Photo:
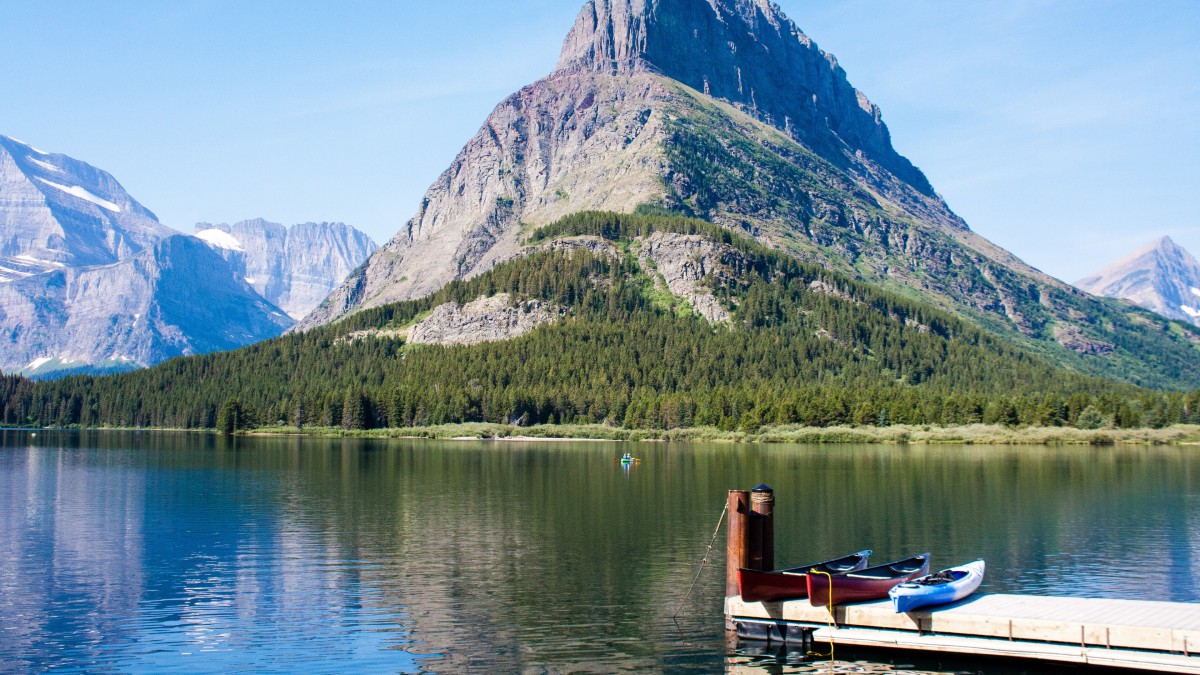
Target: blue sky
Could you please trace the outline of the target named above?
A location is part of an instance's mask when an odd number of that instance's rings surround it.
[[[549,72],[582,0],[272,2],[211,0],[30,2],[1,0],[0,56],[5,64],[6,94],[0,108],[0,133],[106,168],[166,224],[188,232],[196,221],[226,222],[261,216],[275,221],[342,220],[386,241],[414,212],[424,191],[503,97]],[[835,54],[855,85],[881,106],[897,148],[923,169],[946,200],[977,231],[1055,276],[1072,281],[1166,234],[1200,256],[1200,2],[1193,0],[1124,1],[1090,0],[917,0],[901,3],[866,0],[782,0],[781,7],[823,48]]]

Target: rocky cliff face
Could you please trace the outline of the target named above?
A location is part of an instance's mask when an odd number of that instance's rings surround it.
[[[696,313],[712,324],[730,320],[731,312],[716,299],[706,281],[711,279],[713,284],[725,284],[738,275],[744,265],[743,257],[730,246],[716,243],[703,236],[656,232],[650,236],[637,240],[637,256],[643,268],[652,271],[656,285],[660,285],[673,296],[682,299]]]
[[[366,234],[342,223],[302,223],[289,228],[259,218],[228,225],[196,224],[196,236],[206,241],[225,257],[245,281],[269,302],[283,309],[294,319],[301,319],[314,308],[378,247]]]
[[[148,210],[131,197],[111,175],[92,166],[64,155],[45,152],[5,136],[0,136],[0,283],[61,267],[108,264],[127,259],[173,233]]]
[[[1077,282],[1076,286],[1095,295],[1124,299],[1169,318],[1190,322],[1200,327],[1200,262],[1167,236],[1155,242],[1095,274]]]
[[[893,149],[879,110],[851,86],[833,58],[819,50],[774,4],[759,0],[592,0],[585,5],[564,45],[557,72],[504,100],[425,196],[415,217],[296,328],[304,330],[361,309],[428,295],[454,279],[474,276],[523,251],[522,240],[534,228],[571,213],[590,209],[629,212],[644,205],[698,217],[753,236],[788,253],[955,312],[1058,363],[1089,372],[1142,382],[1128,374],[1127,360],[1143,358],[1114,334],[1149,330],[1141,320],[1111,313],[1081,292],[1042,273],[971,231],[931,188],[923,175]],[[1196,359],[1195,346],[1181,337],[1178,358]]]
[[[287,316],[261,298],[215,251],[192,237],[176,235],[164,239],[128,259],[109,265],[64,268],[0,285],[0,336],[5,346],[0,352],[0,370],[37,375],[54,372],[143,367],[176,356],[232,349],[277,335],[293,323]]]
[[[785,131],[842,169],[857,170],[864,156],[921,193],[932,197],[933,189],[923,174],[894,150],[879,109],[851,85],[834,57],[821,50],[770,0],[588,0],[564,43],[558,64],[559,71],[582,70],[614,74],[651,70],[734,106]]]
[[[665,105],[675,94],[661,78],[647,74],[613,77],[592,73],[560,73],[522,89],[499,105],[482,128],[427,192],[416,216],[300,324],[307,327],[327,323],[352,310],[427,295],[454,279],[475,274],[519,253],[522,228],[547,223],[570,213],[590,209],[630,211],[640,204],[660,199],[664,193],[663,175],[667,172]]]

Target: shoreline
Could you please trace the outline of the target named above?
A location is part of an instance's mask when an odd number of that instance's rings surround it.
[[[1177,425],[1160,429],[1145,428],[1084,430],[1071,427],[1034,427],[1012,428],[982,424],[946,427],[927,425],[897,425],[885,427],[831,427],[765,426],[753,432],[725,431],[708,427],[666,430],[630,429],[600,425],[546,425],[530,427],[480,423],[465,423],[423,427],[362,430],[347,430],[340,427],[266,427],[237,431],[236,437],[261,438],[354,438],[378,440],[434,440],[464,442],[529,443],[564,442],[654,443],[803,444],[843,445],[851,444],[926,445],[1165,446],[1200,446],[1200,425]],[[59,431],[90,432],[218,434],[215,430],[199,429],[111,428],[0,428],[4,432],[27,432],[31,434]]]
[[[1177,425],[1160,429],[1108,429],[1086,430],[1069,427],[1035,427],[1011,428],[989,425],[942,427],[927,425],[898,425],[886,427],[826,427],[768,426],[751,433],[704,428],[664,430],[627,429],[600,425],[546,425],[535,427],[520,427],[494,424],[469,423],[398,429],[348,430],[338,428],[262,428],[238,432],[242,436],[257,437],[286,436],[321,438],[359,438],[370,439],[514,442],[708,442],[736,444],[769,444],[792,443],[820,444],[961,445],[1069,445],[1092,446],[1117,445],[1200,445],[1200,425]]]

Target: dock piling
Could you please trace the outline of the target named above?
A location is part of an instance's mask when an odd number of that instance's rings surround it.
[[[749,536],[750,492],[745,490],[730,490],[728,494],[726,581],[726,598],[740,595],[738,580],[738,569],[750,566]]]
[[[775,500],[773,489],[769,485],[761,484],[751,490],[750,542],[750,568],[762,571],[770,571],[775,569],[774,552],[774,539],[773,512]]]

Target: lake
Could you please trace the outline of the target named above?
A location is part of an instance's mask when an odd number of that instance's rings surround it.
[[[691,597],[673,618],[692,582],[730,490],[768,483],[776,489],[777,562],[799,564],[869,547],[878,561],[931,550],[935,569],[983,557],[989,565],[984,591],[1200,602],[1200,467],[1195,448],[911,446],[828,446],[327,440],[286,438],[230,439],[194,434],[0,431],[0,671],[509,672],[809,672],[821,658],[725,643],[722,612],[724,532]],[[839,660],[859,660],[862,671],[1037,673],[1022,664],[935,660],[909,654],[839,652]],[[625,469],[615,461],[628,448],[643,460]]]

